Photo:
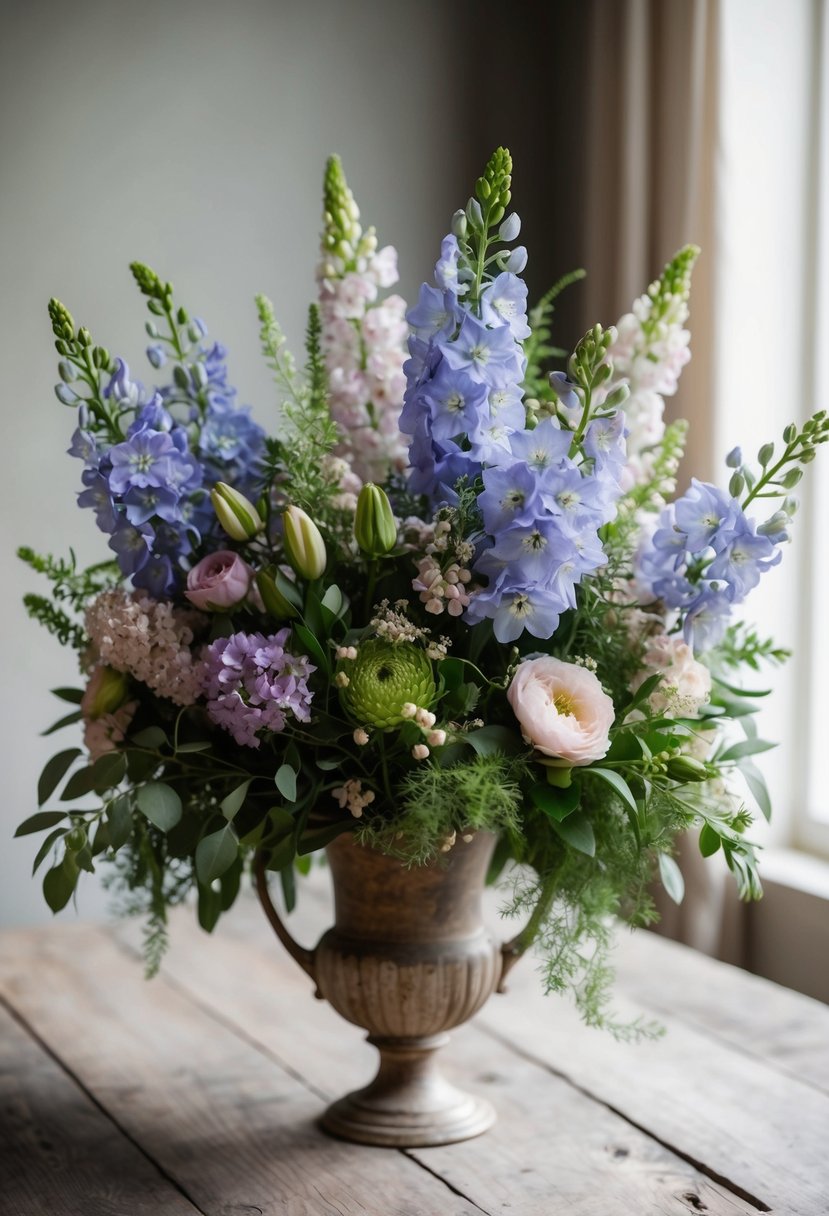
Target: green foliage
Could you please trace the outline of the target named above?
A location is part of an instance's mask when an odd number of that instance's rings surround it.
[[[17,556],[36,572],[44,575],[52,584],[52,599],[33,593],[24,594],[23,603],[29,615],[57,637],[61,645],[69,645],[79,652],[87,647],[87,638],[83,628],[66,610],[67,606],[72,612],[80,613],[90,599],[118,579],[117,566],[113,560],[99,563],[79,571],[74,552],[70,550],[70,560],[58,559],[50,555],[39,554],[26,545],[17,549]]]
[[[666,322],[670,321],[678,301],[684,303],[690,295],[691,276],[696,261],[701,251],[698,246],[690,244],[683,247],[665,267],[660,277],[649,286],[647,294],[651,301],[651,307],[648,316],[642,321],[642,328],[648,343],[659,336],[660,327]]]
[[[58,372],[62,383],[56,392],[60,401],[74,408],[81,401],[85,402],[88,413],[87,430],[106,436],[112,442],[119,442],[123,437],[119,424],[118,406],[106,400],[103,392],[104,380],[114,370],[115,364],[105,347],[94,345],[88,329],[81,327],[76,330],[74,320],[70,312],[59,300],[52,298],[47,306],[59,357]]]
[[[566,352],[551,344],[552,323],[556,300],[564,289],[585,277],[585,270],[577,269],[559,279],[545,294],[530,311],[528,319],[532,334],[524,341],[524,353],[527,359],[527,369],[524,382],[525,396],[542,401],[552,402],[554,398],[548,379],[549,364],[556,358],[566,357]]]
[[[760,638],[755,629],[743,622],[737,622],[729,625],[722,641],[708,656],[709,665],[716,668],[718,664],[734,669],[739,669],[745,665],[755,671],[760,671],[762,661],[775,665],[781,665],[791,656],[791,652],[784,648],[776,646],[772,638]]]
[[[445,768],[430,763],[412,770],[400,784],[401,809],[389,818],[376,818],[359,825],[357,836],[361,843],[379,848],[409,865],[420,865],[439,857],[443,848],[454,836],[476,831],[507,832],[511,837],[520,831],[522,797],[520,784],[525,772],[524,761],[499,754],[482,755]]]

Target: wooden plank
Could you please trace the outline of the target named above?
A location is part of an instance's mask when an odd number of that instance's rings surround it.
[[[99,1216],[196,1216],[199,1210],[185,1198],[111,1121],[5,1008],[0,1004],[0,1207],[5,1216]]]
[[[668,1017],[675,1018],[711,1034],[743,1052],[757,1057],[829,1094],[829,1006],[764,979],[709,958],[694,950],[649,933],[621,933],[616,954],[620,991]]]
[[[554,999],[555,1013],[550,1015],[551,998],[544,998],[531,964],[512,973],[508,997],[491,1001],[478,1017],[481,1027],[612,1107],[690,1160],[703,1162],[712,1176],[727,1179],[731,1187],[791,1216],[824,1216],[829,1210],[829,1160],[826,1153],[826,1133],[829,1128],[829,1097],[822,1092],[678,1020],[666,1017],[667,1034],[662,1040],[633,1044],[619,1043],[584,1026],[568,1004]],[[632,1016],[643,1010],[619,997],[615,1003],[622,1016]],[[548,1033],[539,1033],[546,1019]]]
[[[411,1150],[411,1155],[490,1213],[543,1216],[564,1210],[577,1216],[604,1216],[611,1196],[614,1214],[707,1212],[713,1214],[755,1213],[758,1208],[716,1185],[701,1172],[597,1102],[477,1031],[473,1025],[454,1032],[443,1066],[454,1083],[491,1097],[499,1112],[499,1123],[487,1137],[444,1148]],[[332,1097],[371,1078],[376,1056],[362,1041],[360,1030],[343,1022],[325,1003],[313,1001],[311,981],[286,957],[257,908],[243,902],[234,916],[223,920],[210,942],[195,926],[191,915],[184,909],[172,926],[173,945],[167,969],[177,985],[281,1059],[289,1055],[296,1042],[296,1024],[302,1021],[303,1048],[289,1057],[314,1090]],[[301,931],[308,942],[314,934],[306,917]]]
[[[5,934],[0,960],[0,985],[9,1001],[119,1125],[173,1178],[206,1216],[236,1216],[243,1213],[277,1216],[415,1216],[434,1212],[446,1216],[480,1216],[480,1210],[402,1154],[336,1142],[320,1135],[314,1125],[323,1103],[288,1072],[184,998],[162,979],[147,984],[140,969],[106,931],[92,926],[70,925]],[[289,1054],[302,1053],[303,1021],[294,1010]],[[218,988],[224,981],[207,954],[202,963]]]

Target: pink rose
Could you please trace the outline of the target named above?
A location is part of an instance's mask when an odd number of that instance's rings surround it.
[[[196,607],[205,610],[223,610],[239,603],[248,596],[254,571],[236,553],[224,550],[208,555],[189,571],[185,595]]]
[[[605,756],[610,746],[609,732],[615,717],[613,702],[603,689],[596,675],[588,668],[564,662],[552,657],[544,656],[523,661],[518,667],[507,692],[507,697],[520,724],[524,738],[540,752],[575,765],[586,765]]]

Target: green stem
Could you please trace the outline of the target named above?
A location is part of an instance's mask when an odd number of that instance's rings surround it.
[[[548,873],[541,881],[539,896],[532,913],[525,927],[514,940],[513,947],[515,955],[520,955],[526,952],[535,940],[547,919],[556,897],[558,886],[556,873]]]

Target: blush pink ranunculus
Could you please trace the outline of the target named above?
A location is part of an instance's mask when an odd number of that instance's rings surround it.
[[[196,607],[203,610],[224,610],[241,602],[249,593],[253,575],[252,569],[233,551],[221,550],[207,556],[188,572],[185,594]]]
[[[575,766],[586,765],[605,756],[610,746],[609,733],[615,714],[612,699],[604,692],[596,675],[587,668],[547,656],[525,660],[519,665],[507,691],[507,697],[520,724],[524,738],[544,755],[559,759]]]

